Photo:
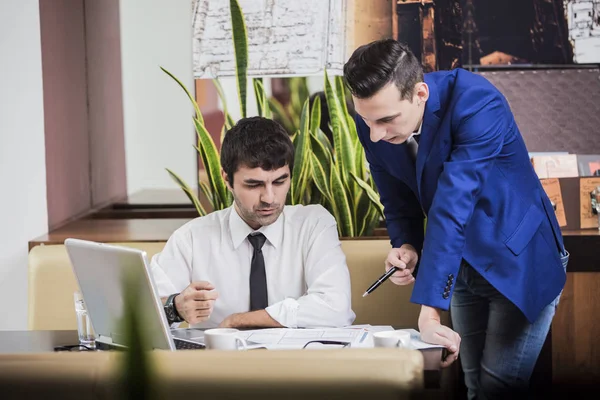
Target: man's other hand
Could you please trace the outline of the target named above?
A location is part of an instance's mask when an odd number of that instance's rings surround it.
[[[444,360],[442,360],[441,366],[446,367],[453,363],[458,358],[460,347],[461,339],[460,335],[448,327],[441,324],[439,311],[434,308],[426,306],[422,306],[419,318],[418,324],[421,337],[421,340],[428,343],[441,345],[445,347],[449,353]]]
[[[405,244],[398,248],[391,249],[385,262],[385,268],[386,272],[393,267],[399,268],[400,270],[393,274],[390,279],[395,285],[406,285],[414,282],[414,276],[412,275],[418,260],[418,255],[415,248],[411,245]]]
[[[208,320],[213,310],[215,300],[218,298],[218,293],[211,283],[203,281],[193,282],[175,298],[175,305],[179,314],[183,319],[190,324],[196,324]]]

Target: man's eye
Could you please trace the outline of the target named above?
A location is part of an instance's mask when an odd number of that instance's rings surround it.
[[[258,184],[247,184],[246,186],[249,188],[255,188],[259,186]]]
[[[285,181],[275,181],[274,184],[279,186],[285,183],[283,182]]]

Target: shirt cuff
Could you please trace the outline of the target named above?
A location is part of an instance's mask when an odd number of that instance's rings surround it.
[[[297,328],[297,316],[299,305],[298,301],[291,298],[287,298],[287,299],[267,307],[265,310],[273,319],[283,326],[289,328]]]

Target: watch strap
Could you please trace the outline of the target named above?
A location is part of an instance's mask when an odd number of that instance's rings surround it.
[[[165,303],[165,307],[169,308],[172,312],[171,313],[167,312],[167,316],[171,315],[172,317],[172,321],[170,317],[168,323],[170,324],[179,322],[183,322],[184,320],[178,312],[174,301],[176,296],[180,294],[179,293],[175,293],[170,295]]]

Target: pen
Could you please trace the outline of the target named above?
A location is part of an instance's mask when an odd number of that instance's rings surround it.
[[[384,274],[374,283],[369,287],[362,297],[366,297],[367,295],[371,293],[380,285],[384,282],[397,271],[401,270],[400,269],[396,267],[392,267]]]

